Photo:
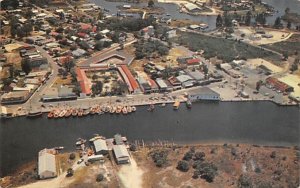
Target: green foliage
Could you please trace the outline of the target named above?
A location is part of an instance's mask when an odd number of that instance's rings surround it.
[[[92,87],[91,90],[92,88],[92,92],[95,96],[96,95],[102,94],[101,93],[103,89],[103,83],[101,81],[97,81]]]
[[[216,19],[216,27],[218,28],[223,26],[223,19],[221,15],[219,14]]]
[[[149,0],[148,3],[148,7],[153,7],[154,5],[154,1],[153,0]]]
[[[188,46],[189,50],[195,51],[204,50],[204,58],[218,57],[226,62],[230,62],[236,59],[241,59],[242,57],[246,59],[255,58],[264,58],[272,60],[280,60],[280,56],[271,52],[262,50],[262,49],[243,43],[239,43],[239,42],[222,38],[216,38],[204,35],[201,35],[193,33],[182,33],[181,37],[177,40],[180,44]]]
[[[103,181],[104,179],[104,175],[102,174],[98,174],[96,178],[96,181],[99,182]]]
[[[25,58],[26,59],[22,59],[21,63],[22,71],[26,73],[27,74],[29,74],[30,73],[32,69],[29,62],[29,59]]]
[[[135,53],[137,59],[141,59],[145,57],[149,58],[157,54],[161,56],[167,55],[169,53],[169,49],[165,44],[158,40],[149,40],[145,41],[141,40],[136,44],[135,45],[136,50]]]
[[[71,153],[69,156],[70,161],[71,160],[74,160],[76,156],[75,157],[75,153]]]
[[[190,151],[189,151],[186,153],[185,154],[183,158],[183,160],[189,161],[190,160],[194,157],[193,156],[194,153]]]
[[[154,25],[155,23],[155,19],[151,16],[146,19],[136,18],[123,18],[125,19],[112,18],[107,20],[106,23],[109,29],[113,31],[126,31],[130,32],[137,31],[141,30],[141,29],[150,25]]]
[[[238,180],[238,188],[251,188],[253,187],[251,179],[245,175],[241,175]]]
[[[194,160],[199,160],[203,161],[205,157],[205,153],[203,152],[196,152],[194,158],[196,159]]]
[[[154,150],[149,153],[149,154],[151,157],[153,161],[156,165],[157,167],[161,167],[165,165],[166,164],[167,164],[168,151],[166,150]]]
[[[176,168],[181,171],[183,172],[187,172],[189,169],[189,165],[187,161],[183,160],[179,161]]]

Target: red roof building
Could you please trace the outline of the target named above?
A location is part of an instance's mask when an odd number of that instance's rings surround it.
[[[196,58],[194,59],[189,59],[186,61],[187,65],[199,65],[201,61],[200,59]]]
[[[272,77],[268,77],[266,80],[266,83],[272,86],[277,90],[281,91],[282,92],[293,92],[294,88],[282,82],[276,78]]]
[[[90,95],[91,93],[91,84],[89,79],[88,79],[84,70],[79,68],[76,68],[77,80],[78,81],[81,88],[81,93],[83,93],[87,95]]]
[[[129,88],[129,91],[132,93],[137,92],[139,90],[139,86],[136,80],[126,65],[121,65],[119,68],[119,70],[123,78],[127,84]]]

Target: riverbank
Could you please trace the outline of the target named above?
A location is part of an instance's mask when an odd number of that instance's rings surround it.
[[[228,187],[236,187],[242,174],[246,174],[253,185],[257,185],[263,182],[284,186],[286,183],[295,185],[299,184],[296,179],[299,175],[299,147],[282,147],[232,143],[188,144],[174,144],[162,142],[157,142],[144,145],[136,145],[136,151],[131,151],[131,164],[118,166],[110,164],[114,162],[106,158],[106,162],[102,164],[95,162],[87,166],[81,165],[74,169],[74,176],[67,178],[65,176],[65,170],[61,171],[59,176],[53,179],[45,180],[37,180],[35,175],[36,161],[22,165],[27,168],[18,168],[18,171],[5,177],[0,180],[0,185],[4,188],[11,186],[34,187],[40,187],[44,186],[56,188],[58,186],[66,186],[70,187],[89,185],[89,187],[93,187],[109,185],[112,186],[123,185],[126,187],[156,187],[163,187],[168,186],[178,187],[182,184],[187,184],[199,187],[225,185]],[[218,173],[215,175],[212,182],[208,182],[203,178],[193,176],[195,169],[193,163],[197,162],[196,153],[201,152],[202,159],[202,163],[208,162],[215,165]],[[177,169],[177,163],[190,151],[193,159],[186,159],[189,168],[186,173]],[[61,163],[65,163],[70,153],[60,153],[56,157]],[[279,178],[271,178],[271,174],[275,171],[282,170],[281,166],[285,166],[284,172],[277,174]],[[99,172],[104,174],[105,178],[103,182],[97,182],[95,178]],[[159,152],[162,162],[158,167],[153,156]],[[79,157],[68,165],[73,165],[77,161]],[[76,156],[80,156],[77,151],[72,151]],[[140,181],[134,181],[135,176],[139,177]],[[105,176],[109,172],[110,176]],[[288,182],[284,180],[288,177]]]

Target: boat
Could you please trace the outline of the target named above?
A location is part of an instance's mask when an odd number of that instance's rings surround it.
[[[175,103],[173,105],[174,110],[175,110],[179,109],[180,103],[179,101],[175,101]]]
[[[72,111],[72,115],[73,117],[77,116],[78,112],[78,110],[77,109],[73,109]]]
[[[135,112],[136,111],[136,107],[134,106],[132,106],[132,112]]]
[[[188,109],[192,108],[192,102],[189,100],[187,100],[186,103],[187,108],[190,108]]]
[[[52,111],[50,111],[47,116],[49,118],[53,118],[54,116],[54,112]]]
[[[90,109],[90,114],[93,115],[96,113],[96,109],[92,107]]]
[[[148,107],[148,111],[154,111],[155,107],[153,104],[150,104],[149,109]]]
[[[132,107],[131,106],[127,106],[127,110],[129,114],[130,113],[132,112]]]
[[[32,118],[42,116],[42,112],[38,110],[34,110],[30,111],[27,115],[28,118]]]
[[[72,110],[70,109],[69,108],[66,112],[64,117],[70,117],[72,114]]]
[[[84,139],[79,138],[77,142],[76,141],[76,146],[81,146],[81,145],[86,143],[86,140]]]
[[[80,109],[78,111],[78,116],[81,117],[83,116],[83,111],[84,110]]]
[[[59,117],[64,117],[64,115],[65,115],[67,111],[66,110],[62,110],[59,114]]]
[[[122,106],[117,106],[116,113],[119,114],[120,114],[122,110]]]
[[[123,107],[122,109],[122,113],[125,114],[129,113],[128,112],[126,107]]]
[[[112,114],[116,112],[116,107],[112,107],[110,110],[111,115]]]
[[[65,148],[62,146],[57,147],[53,148],[56,150],[61,150]]]
[[[161,107],[165,107],[166,105],[166,103],[162,103],[161,106]]]
[[[84,110],[83,112],[83,116],[89,115],[90,114],[90,110]]]

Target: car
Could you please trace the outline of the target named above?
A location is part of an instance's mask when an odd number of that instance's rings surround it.
[[[80,158],[77,162],[77,164],[83,163],[82,162],[85,160],[81,158],[81,160]]]
[[[253,90],[253,94],[258,94],[259,92],[255,90],[254,92]]]
[[[263,95],[268,96],[269,96],[269,93],[266,93]]]

